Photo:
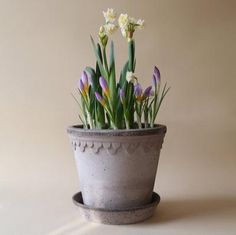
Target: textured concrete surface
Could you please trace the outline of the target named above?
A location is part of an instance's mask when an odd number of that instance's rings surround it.
[[[160,152],[163,142],[166,130],[166,126],[159,126],[155,128],[144,130],[115,131],[114,133],[105,130],[99,131],[88,131],[78,128],[69,129],[69,135],[74,152],[80,183],[81,191],[83,195],[83,199],[85,204],[92,207],[108,209],[122,209],[144,205],[150,202],[152,196],[159,158]]]
[[[116,225],[120,225],[137,223],[145,220],[153,216],[155,210],[157,206],[160,201],[160,197],[158,194],[154,193],[153,192],[151,202],[147,204],[142,206],[117,210],[110,210],[93,208],[88,206],[84,205],[81,192],[80,192],[73,196],[73,201],[78,208],[79,213],[81,217],[82,217],[88,221],[105,224]]]

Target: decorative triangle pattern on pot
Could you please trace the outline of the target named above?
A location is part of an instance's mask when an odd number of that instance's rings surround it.
[[[102,149],[106,150],[109,154],[113,155],[122,150],[129,154],[133,154],[136,151],[143,151],[144,153],[148,153],[154,150],[158,151],[162,146],[163,141],[161,142],[157,139],[156,139],[152,141],[141,142],[143,141],[137,142],[133,142],[129,143],[123,142],[110,142],[106,141],[106,142],[83,140],[78,140],[72,139],[72,144],[73,148],[75,151],[79,149],[81,152],[85,152],[87,148],[88,149],[92,150],[94,154],[95,153],[98,154]]]
[[[112,143],[111,146],[112,147],[107,149],[108,153],[112,155],[116,154],[119,149],[120,149],[121,145],[120,143]]]

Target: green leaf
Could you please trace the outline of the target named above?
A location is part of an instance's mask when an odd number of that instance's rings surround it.
[[[106,52],[106,47],[103,47],[103,63],[105,67],[106,72],[109,74],[108,67],[107,59]]]
[[[103,64],[101,58],[99,54],[99,52],[98,52],[93,39],[91,35],[91,40],[93,47],[94,51],[97,61],[101,74],[107,81],[108,79],[108,75],[106,71],[103,66]]]
[[[94,117],[96,127],[101,128],[103,128],[105,125],[105,117],[104,110],[101,104],[96,100],[95,95],[95,91],[99,92],[101,95],[101,90],[102,90],[99,83],[100,71],[98,66],[97,65],[96,72],[93,68],[89,67],[86,67],[86,71],[89,73],[92,80],[92,88],[90,91],[90,101],[91,99],[90,106],[90,110],[92,114],[93,119]]]
[[[124,89],[125,87],[126,82],[127,84],[126,77],[127,72],[128,68],[128,61],[127,61],[122,70],[120,75],[119,86]]]
[[[97,44],[97,52],[99,57],[102,62],[103,60],[102,53],[100,44],[98,42]]]
[[[128,83],[126,91],[127,108],[127,113],[129,121],[130,127],[132,128],[134,124],[134,110],[135,112],[134,107],[134,85],[132,83]]]
[[[115,62],[114,49],[114,45],[113,41],[111,41],[110,48],[110,63],[109,72],[111,73],[112,68],[115,67]]]
[[[116,116],[116,120],[117,126],[119,129],[123,129],[124,127],[124,112],[123,107],[119,99],[118,102]]]
[[[136,58],[134,58],[133,69],[135,72],[136,64]]]
[[[164,88],[163,88],[160,100],[158,103],[157,108],[155,111],[154,115],[154,119],[156,119],[157,114],[160,108],[164,98],[170,89],[170,87],[166,88],[167,84],[168,83],[165,83]]]
[[[117,95],[116,90],[116,79],[115,66],[114,49],[114,44],[112,40],[110,48],[110,66],[109,71],[110,69],[109,83],[109,87],[111,95],[111,101],[114,109],[115,107]]]
[[[134,68],[135,52],[135,45],[134,40],[132,40],[128,42],[128,56],[129,60],[127,61],[129,61],[128,70],[132,72],[134,72]]]

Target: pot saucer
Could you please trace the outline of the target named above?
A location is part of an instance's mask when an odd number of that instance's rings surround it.
[[[78,207],[80,213],[82,217],[89,221],[95,222],[97,223],[110,224],[117,225],[128,224],[137,223],[145,220],[151,217],[154,213],[155,209],[159,203],[160,201],[160,197],[157,193],[153,192],[152,199],[152,201],[148,204],[138,207],[130,208],[119,210],[108,210],[97,208],[93,208],[83,204],[83,201],[81,191],[73,196],[73,201]]]

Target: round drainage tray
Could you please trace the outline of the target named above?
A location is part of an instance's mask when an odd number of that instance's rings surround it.
[[[117,225],[128,224],[137,223],[145,220],[149,218],[153,215],[156,208],[160,201],[160,197],[157,193],[153,192],[152,199],[150,203],[139,207],[129,208],[118,210],[109,210],[97,208],[93,208],[88,206],[83,203],[83,201],[81,191],[73,196],[73,201],[78,207],[80,213],[82,217],[89,221],[106,224],[112,224]]]

